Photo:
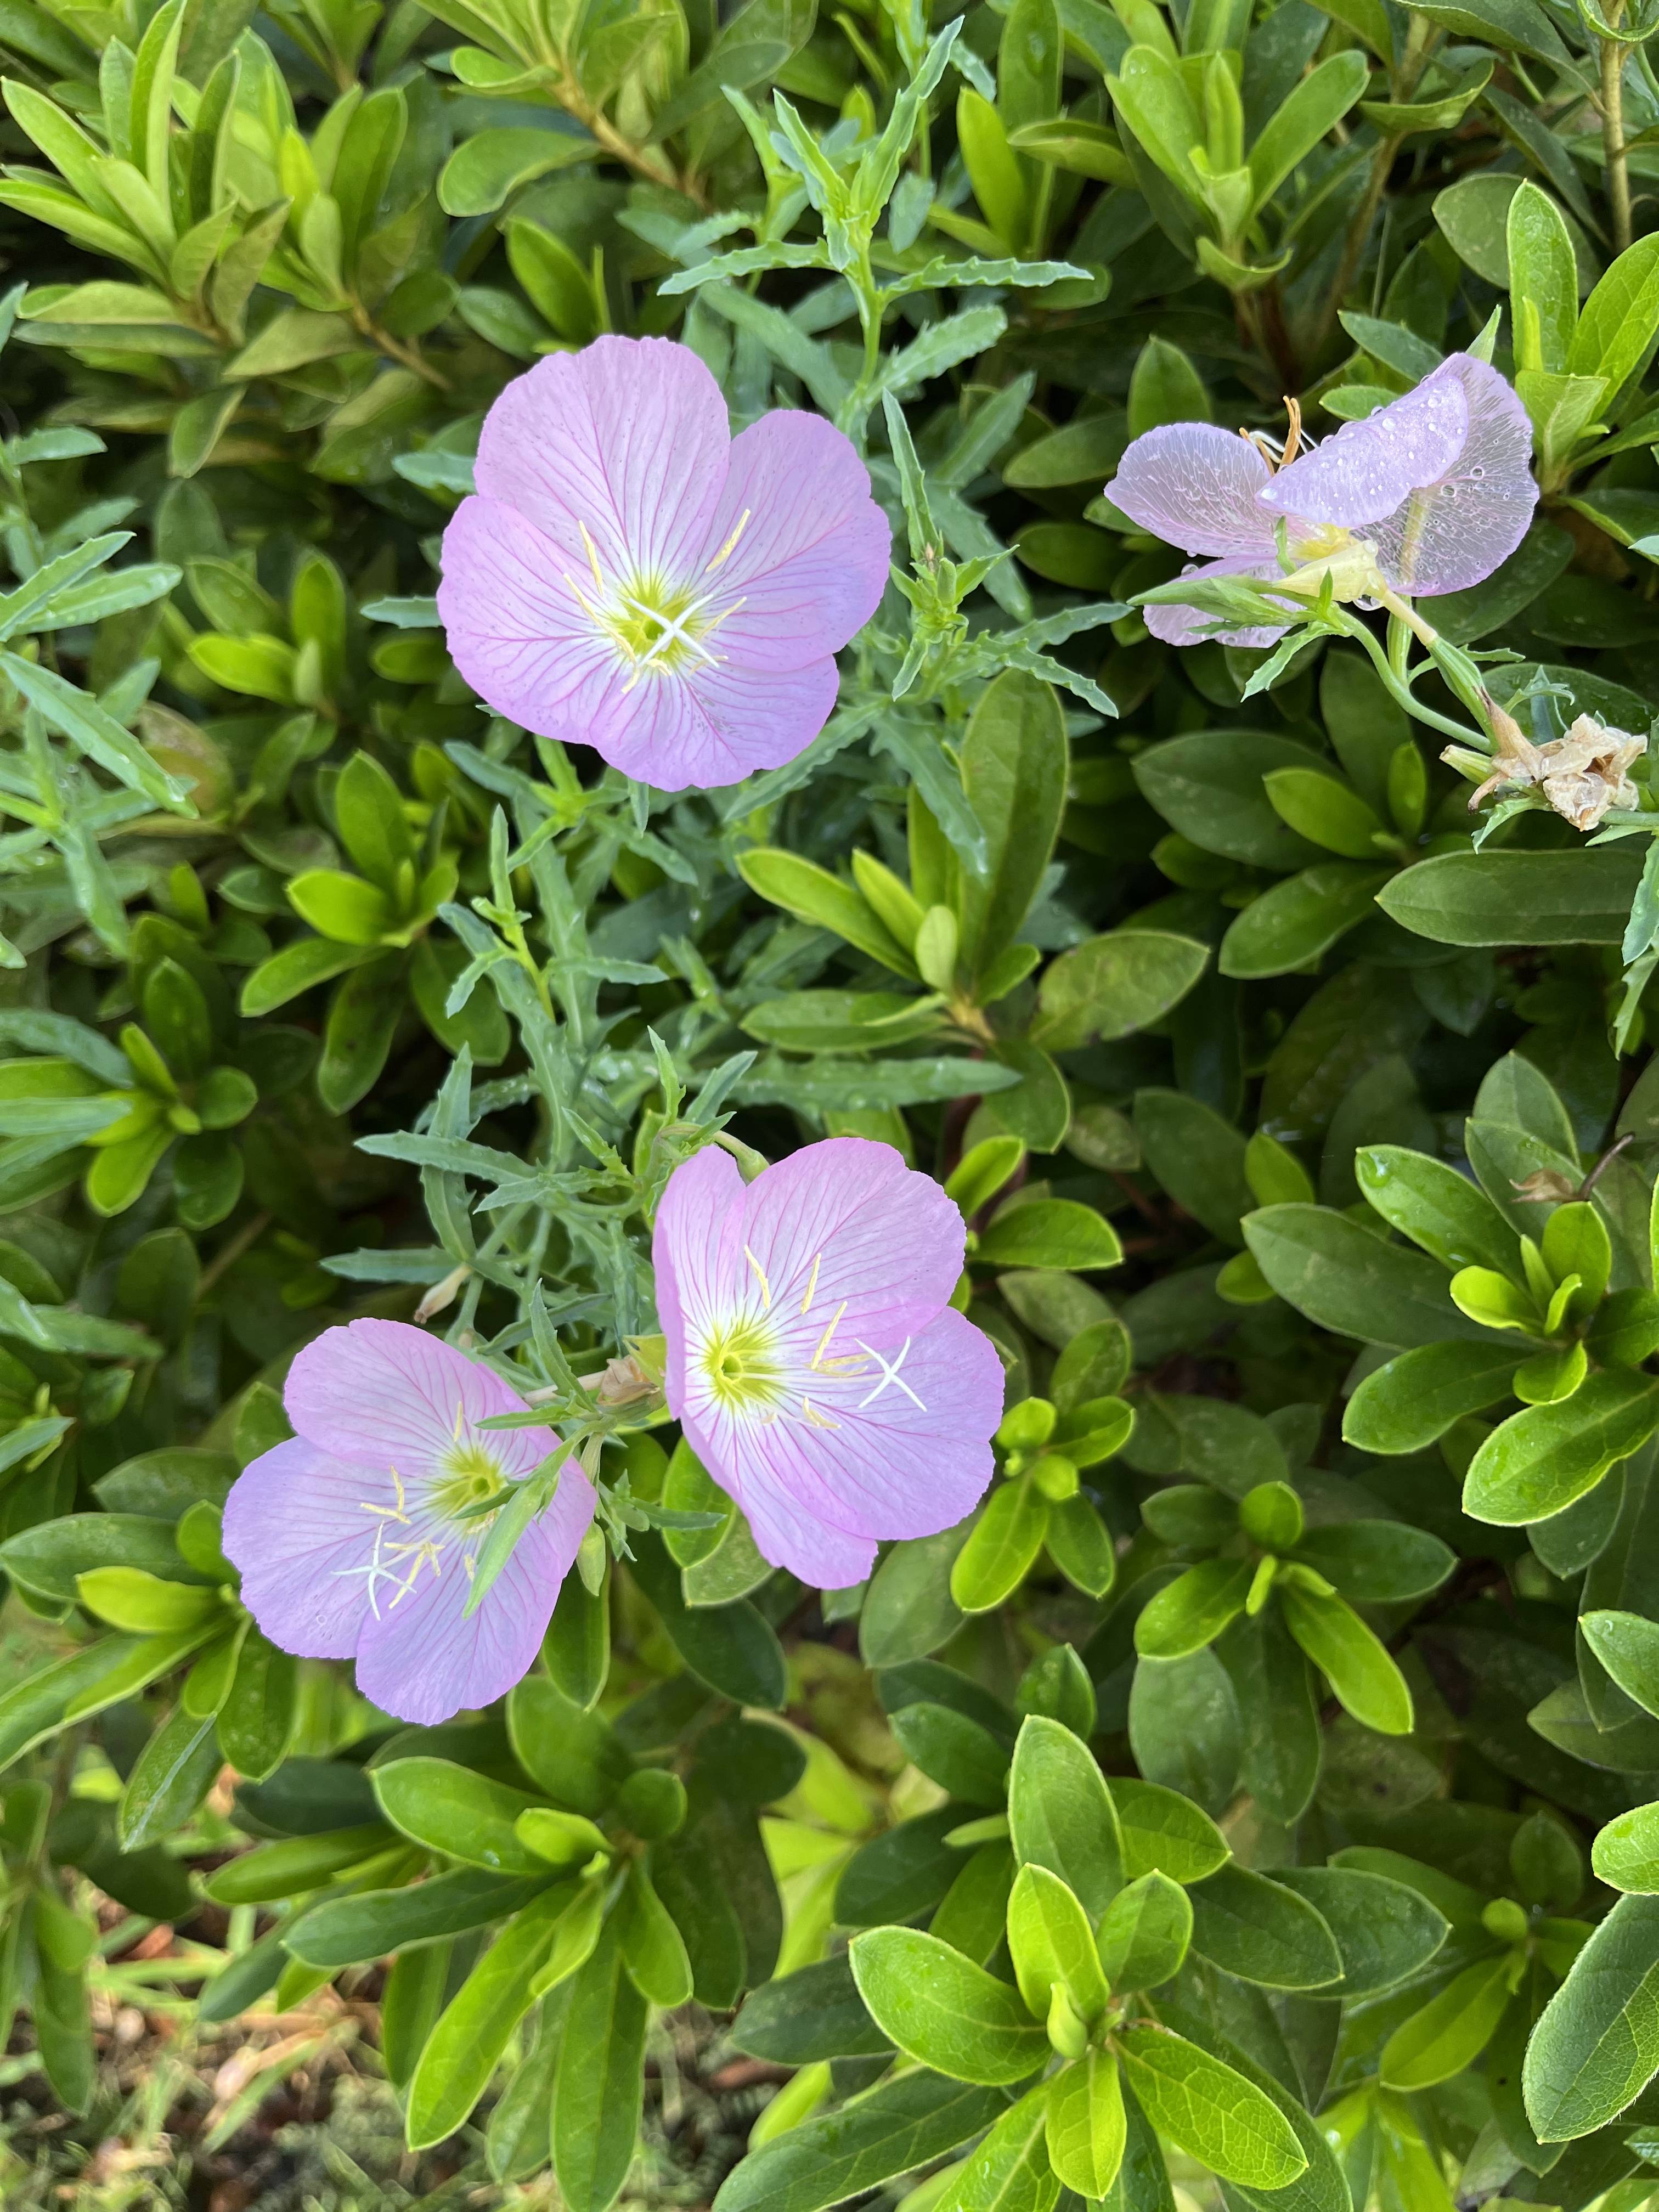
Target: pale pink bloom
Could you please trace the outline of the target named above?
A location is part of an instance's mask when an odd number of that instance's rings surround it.
[[[358,1688],[375,1705],[406,1721],[432,1724],[503,1695],[533,1664],[558,1592],[595,1510],[592,1487],[574,1459],[564,1461],[551,1504],[528,1526],[471,1617],[465,1613],[478,1553],[494,1516],[463,1517],[459,1509],[505,1493],[561,1447],[548,1428],[481,1431],[482,1418],[524,1410],[523,1401],[493,1372],[423,1330],[391,1321],[363,1319],[328,1329],[298,1352],[289,1371],[283,1404],[296,1436],[254,1459],[233,1486],[224,1511],[223,1549],[241,1574],[241,1598],[270,1641],[300,1656],[356,1660]]]
[[[580,353],[552,354],[505,388],[485,419],[476,465],[477,495],[463,501],[445,532],[438,605],[456,667],[492,708],[546,738],[590,744],[626,775],[664,789],[721,787],[794,758],[824,725],[837,696],[836,653],[874,613],[887,578],[890,532],[854,446],[828,422],[809,412],[773,411],[732,439],[720,386],[696,353],[668,340],[603,337]]]
[[[965,1239],[961,1213],[933,1180],[909,1170],[893,1148],[848,1137],[811,1144],[745,1184],[730,1155],[705,1148],[674,1171],[659,1210],[653,1246],[659,1315],[668,1344],[667,1403],[703,1466],[743,1508],[762,1555],[820,1589],[848,1587],[869,1574],[878,1539],[925,1536],[956,1525],[973,1509],[993,1475],[992,1435],[1002,1416],[1002,1364],[989,1340],[947,1303],[962,1273]]]
[[[1358,546],[1367,550],[1382,584],[1418,599],[1467,589],[1492,573],[1521,544],[1539,495],[1530,469],[1532,428],[1523,404],[1495,369],[1465,353],[1447,359],[1410,392],[1277,468],[1256,441],[1205,422],[1160,426],[1131,442],[1105,496],[1140,527],[1191,554],[1212,556],[1188,574],[1237,574],[1265,579],[1282,574],[1276,528],[1282,520],[1291,563],[1315,563]],[[1217,634],[1206,628],[1217,618],[1192,606],[1152,605],[1144,610],[1149,630],[1166,641],[1184,646],[1218,634],[1224,642],[1261,647],[1283,634],[1277,625]]]

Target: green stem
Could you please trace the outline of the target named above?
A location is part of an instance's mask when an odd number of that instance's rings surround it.
[[[1327,294],[1309,352],[1315,362],[1331,337],[1338,315],[1360,265],[1402,137],[1392,134],[1379,141],[1363,198],[1350,222],[1336,275]],[[1409,102],[1431,50],[1435,29],[1426,18],[1414,10],[1410,13],[1407,44],[1391,87],[1395,102]]]
[[[1623,252],[1632,243],[1632,202],[1622,112],[1622,72],[1627,48],[1615,38],[1600,39],[1600,80],[1603,148],[1615,252]],[[1615,29],[1624,12],[1626,0],[1607,0],[1603,16]]]

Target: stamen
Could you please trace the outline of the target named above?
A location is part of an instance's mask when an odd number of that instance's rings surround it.
[[[595,586],[601,592],[604,588],[604,580],[596,549],[585,523],[579,521],[579,531],[586,550]]]
[[[1302,410],[1298,398],[1285,394],[1283,400],[1288,420],[1288,428],[1279,461],[1279,467],[1288,466],[1295,458],[1300,447],[1302,436]]]
[[[459,1443],[461,1435],[465,1412],[464,1402],[458,1397],[453,1433],[453,1441]]]
[[[769,1310],[772,1297],[767,1275],[750,1249],[745,1244],[744,1248],[744,1255],[759,1282],[763,1296],[764,1310]]]
[[[911,1339],[908,1337],[890,1365],[881,1354],[860,1340],[860,1349],[874,1359],[882,1371],[882,1379],[860,1404],[858,1410],[863,1410],[880,1397],[890,1382],[896,1385],[919,1409],[925,1413],[927,1408],[913,1389],[902,1379],[900,1370],[910,1347]]]
[[[811,1369],[815,1371],[821,1370],[824,1364],[824,1356],[832,1340],[836,1328],[846,1310],[847,1303],[844,1299],[837,1308],[821,1339],[810,1364]]]
[[[808,1283],[800,1310],[803,1318],[809,1312],[817,1282],[823,1257],[821,1250],[814,1258]]]
[[[809,1399],[804,1394],[800,1401],[803,1418],[812,1426],[826,1430],[838,1430],[841,1425],[813,1408]]]
[[[750,517],[750,510],[745,507],[730,536],[716,556],[707,564],[704,574],[711,574],[723,564],[735,549]]]

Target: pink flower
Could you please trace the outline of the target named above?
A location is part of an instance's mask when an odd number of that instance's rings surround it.
[[[223,1548],[242,1575],[241,1598],[270,1641],[301,1656],[356,1659],[358,1687],[374,1704],[406,1721],[431,1724],[504,1694],[533,1663],[559,1589],[594,1512],[594,1492],[575,1461],[565,1460],[551,1505],[530,1524],[474,1614],[464,1616],[477,1557],[494,1515],[462,1517],[462,1509],[499,1496],[560,1448],[547,1428],[479,1431],[482,1417],[523,1410],[523,1401],[493,1373],[424,1331],[398,1322],[366,1319],[329,1329],[298,1353],[289,1370],[283,1401],[296,1437],[254,1459],[233,1486],[224,1513]]]
[[[994,1472],[990,1438],[1002,1415],[1002,1364],[988,1339],[946,1304],[963,1269],[965,1230],[957,1208],[933,1181],[908,1169],[892,1147],[850,1137],[813,1143],[744,1185],[730,1155],[708,1147],[675,1170],[659,1210],[653,1247],[659,1315],[668,1343],[667,1403],[704,1466],[742,1506],[763,1556],[819,1588],[848,1587],[869,1574],[878,1539],[927,1535],[957,1524],[980,1498]]]
[[[1282,520],[1291,562],[1313,564],[1364,548],[1373,575],[1391,589],[1418,598],[1463,590],[1483,580],[1513,553],[1526,533],[1538,495],[1530,471],[1532,427],[1522,402],[1495,369],[1465,353],[1447,359],[1410,392],[1275,469],[1255,441],[1202,422],[1174,423],[1151,430],[1129,445],[1105,496],[1140,526],[1189,553],[1214,556],[1192,573],[1271,578],[1282,574],[1275,529]],[[1152,605],[1144,610],[1152,634],[1176,645],[1199,643],[1215,618],[1193,607]],[[1265,646],[1283,634],[1279,626],[1219,633],[1224,643]]]
[[[475,472],[478,495],[463,501],[445,532],[438,605],[456,666],[490,707],[535,733],[593,745],[611,766],[662,789],[720,787],[793,759],[824,725],[838,693],[835,655],[874,613],[887,578],[890,531],[851,442],[823,418],[804,412],[774,411],[733,439],[716,380],[694,352],[667,340],[603,337],[581,353],[550,356],[504,389],[484,422]]]

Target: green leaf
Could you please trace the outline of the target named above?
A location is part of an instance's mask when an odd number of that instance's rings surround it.
[[[1384,1455],[1405,1455],[1420,1450],[1443,1436],[1466,1415],[1480,1413],[1510,1395],[1517,1355],[1496,1345],[1437,1342],[1403,1352],[1364,1378],[1349,1401],[1343,1417],[1343,1439],[1362,1449]]]
[[[535,1807],[536,1801],[524,1792],[445,1759],[420,1755],[396,1759],[370,1770],[375,1796],[387,1820],[413,1841],[466,1863],[497,1873],[546,1875],[549,1862],[521,1840],[514,1826],[520,1815]]]
[[[1397,1145],[1364,1146],[1355,1155],[1355,1172],[1362,1194],[1382,1217],[1451,1270],[1476,1265],[1519,1275],[1520,1244],[1514,1231],[1480,1189],[1448,1164]]]
[[[849,2100],[836,2112],[803,2123],[742,2161],[722,2185],[715,2199],[716,2212],[814,2212],[878,2188],[885,2182],[945,2156],[1000,2119],[1007,2108],[1001,2091],[963,2084],[924,2070],[902,2075]],[[1047,2212],[1042,2200],[1010,2197],[1005,2207],[997,2191],[975,2201],[975,2212]]]
[[[192,817],[196,811],[185,787],[167,775],[143,746],[93,698],[52,670],[0,649],[0,668],[29,703],[38,708],[49,724],[119,782],[171,812]]]
[[[1264,1876],[1235,1866],[1226,1866],[1192,1889],[1194,1949],[1201,1956],[1242,1979],[1277,1989],[1324,1989],[1341,1978],[1342,1961],[1333,1934],[1316,1907],[1302,1897]]]
[[[853,1939],[850,1953],[855,1980],[870,2014],[894,2045],[922,2064],[959,2081],[998,2085],[1022,2081],[1040,2069],[1049,2051],[1046,2030],[1030,2017],[1018,1992],[936,1937],[912,1929],[888,1927],[864,1931]]]
[[[1420,2090],[1452,2077],[1474,2061],[1491,2039],[1510,1999],[1512,1969],[1511,1955],[1504,1954],[1467,1967],[1422,2008],[1401,2024],[1385,2043],[1380,2059],[1380,2078],[1389,2087],[1401,2090]]]
[[[553,2103],[552,2147],[560,2192],[570,2212],[605,2212],[620,2191],[636,2148],[642,2100],[641,2070],[649,2008],[625,1970],[620,1933],[611,1921],[571,1986]]]
[[[769,1621],[747,1601],[690,1608],[684,1602],[679,1574],[655,1535],[635,1536],[631,1571],[660,1617],[666,1633],[690,1671],[709,1686],[739,1704],[781,1710],[786,1702],[787,1678],[783,1650]]]
[[[506,1878],[465,1866],[431,1876],[412,1886],[322,1899],[283,1924],[283,1941],[290,1952],[307,1964],[332,1972],[488,1925],[519,1911],[538,1895],[556,1886],[560,1895],[568,1897],[569,1886],[544,1864],[535,1875]]]
[[[1079,2019],[1087,2023],[1097,2019],[1106,2005],[1108,1991],[1089,1917],[1066,1883],[1043,1866],[1029,1863],[1019,1866],[1007,1904],[1007,1941],[1022,1999],[1033,2018],[1046,2021],[1055,1985],[1063,1988]]]
[[[1210,958],[1207,946],[1194,939],[1164,931],[1127,927],[1088,939],[1063,951],[1045,969],[1038,987],[1038,1012],[1030,1031],[1032,1041],[1051,1052],[1075,1051],[1094,1039],[1113,1041],[1162,1020],[1196,985]]]
[[[1659,1624],[1638,1614],[1612,1609],[1592,1609],[1580,1615],[1579,1628],[1592,1651],[1621,1690],[1647,1711],[1659,1717]]]
[[[1516,362],[1522,369],[1565,372],[1570,368],[1578,313],[1577,271],[1572,245],[1561,210],[1530,180],[1522,182],[1509,205],[1506,240]]]
[[[1063,2069],[1048,2087],[1047,2142],[1050,2166],[1063,2185],[1091,2199],[1103,2199],[1116,2178],[1124,2154],[1127,2130],[1118,2062],[1109,2051],[1091,2049]]]
[[[1231,1853],[1222,1832],[1201,1808],[1178,1791],[1148,1781],[1116,1776],[1110,1787],[1121,1831],[1124,1870],[1131,1881],[1156,1869],[1184,1884],[1200,1881],[1225,1863]]]
[[[1224,975],[1242,979],[1264,978],[1285,973],[1313,961],[1364,919],[1390,878],[1389,871],[1329,860],[1269,888],[1246,907],[1229,927],[1219,953],[1219,969]]]
[[[952,2212],[1052,2212],[1061,2185],[1050,2164],[1047,2137],[1050,2087],[1044,2083],[1030,2091],[998,2119],[968,2160],[953,2173],[946,2200]]]
[[[1352,51],[1331,56],[1300,81],[1268,120],[1249,149],[1249,165],[1252,191],[1251,213],[1269,200],[1280,185],[1358,100],[1365,88],[1369,73],[1363,55]]]
[[[543,125],[489,128],[469,138],[448,157],[436,185],[440,205],[449,214],[460,218],[491,214],[511,196],[541,176],[592,160],[599,149],[586,134],[570,128],[553,129]]]
[[[1492,1341],[1489,1333],[1459,1311],[1450,1300],[1444,1270],[1428,1258],[1383,1243],[1358,1224],[1335,1211],[1304,1205],[1281,1205],[1263,1209],[1246,1218],[1243,1227],[1247,1243],[1272,1288],[1310,1318],[1340,1334],[1401,1349],[1457,1338]]]
[[[971,719],[961,751],[963,789],[986,836],[988,860],[984,871],[963,875],[959,906],[959,959],[963,970],[976,986],[983,982],[1000,953],[1012,942],[1041,884],[1054,845],[1066,799],[1069,764],[1064,720],[1053,687],[1014,670],[998,677],[983,693]]]
[[[1018,1862],[1046,1868],[1068,1886],[1092,1919],[1103,1912],[1123,1883],[1123,1849],[1116,1814],[1108,1786],[1087,1747],[1060,1723],[1036,1714],[1024,1719],[1017,1741],[1010,1783],[1008,1809],[1012,1842]]]
[[[173,1832],[187,1820],[210,1788],[222,1764],[212,1716],[198,1721],[180,1705],[159,1724],[146,1743],[127,1778],[116,1814],[116,1838],[123,1851],[135,1851]]]
[[[1102,1919],[1097,1939],[1100,1960],[1114,1991],[1152,1989],[1172,1978],[1181,1968],[1193,1938],[1194,1909],[1186,1890],[1168,1875],[1156,1869],[1140,1875],[1116,1895]]]
[[[851,884],[799,855],[775,848],[754,848],[741,855],[738,865],[745,882],[762,897],[815,927],[830,929],[886,967],[913,979],[918,973],[913,959],[883,924],[860,891]]]
[[[981,1264],[1005,1268],[1028,1267],[1082,1272],[1116,1266],[1121,1260],[1121,1246],[1109,1223],[1092,1208],[1071,1200],[1033,1199],[1005,1206],[981,1234],[970,1257]]]
[[[1549,2143],[1584,2136],[1616,2117],[1640,2092],[1659,2066],[1659,1898],[1629,1896],[1620,1899],[1579,1954],[1534,2029],[1522,2071],[1526,2112],[1540,2139]]]
[[[408,2090],[406,2132],[410,2150],[429,2147],[453,2133],[465,2122],[490,2080],[514,2031],[532,2004],[531,1984],[551,1942],[554,1925],[569,1900],[568,1889],[556,1887],[526,1905],[502,1929],[443,2011],[422,2050]]]
[[[1376,903],[1407,930],[1439,942],[1468,946],[1508,945],[1513,941],[1518,915],[1524,915],[1528,941],[1534,945],[1614,944],[1622,939],[1641,872],[1643,854],[1626,844],[1553,852],[1495,851],[1448,853],[1424,860],[1395,876],[1376,895]]]
[[[956,1555],[950,1572],[949,1594],[954,1607],[968,1613],[986,1612],[1003,1602],[1024,1581],[1042,1546],[1049,1525],[1050,1504],[1028,1476],[1003,1482],[994,1488]]]
[[[1255,1571],[1249,1560],[1216,1558],[1194,1565],[1155,1595],[1140,1612],[1135,1627],[1136,1650],[1144,1656],[1158,1660],[1176,1660],[1208,1645],[1243,1612]]]
[[[1592,1864],[1595,1875],[1615,1889],[1629,1893],[1659,1893],[1659,1807],[1648,1803],[1618,1815],[1600,1830],[1593,1844]]]
[[[1522,1525],[1548,1518],[1593,1488],[1612,1467],[1637,1451],[1659,1428],[1659,1380],[1626,1370],[1607,1370],[1589,1376],[1572,1398],[1525,1407],[1485,1438],[1469,1466],[1464,1488],[1464,1508],[1474,1518],[1504,1526]]]
[[[1332,1992],[1348,1999],[1374,1995],[1415,1975],[1440,1949],[1449,1933],[1449,1922],[1428,1899],[1412,1888],[1382,1874],[1353,1868],[1328,1866],[1275,1869],[1272,1879],[1315,1905],[1334,1936],[1341,1959],[1342,1978]]]
[[[1386,1735],[1407,1735],[1414,1725],[1413,1699],[1402,1674],[1379,1639],[1344,1600],[1280,1582],[1279,1600],[1290,1633],[1323,1674],[1341,1705],[1363,1725]]]
[[[872,2019],[859,1991],[847,1954],[840,1953],[776,1978],[748,1996],[731,2032],[736,2047],[749,2054],[793,2068],[831,2057],[877,2055],[891,2048],[885,2036]]]
[[[1291,2126],[1269,2099],[1239,2072],[1167,2028],[1140,2027],[1124,2030],[1116,2039],[1127,2082],[1158,2132],[1225,2179],[1268,2189],[1285,2188],[1305,2170],[1308,2162]]]

